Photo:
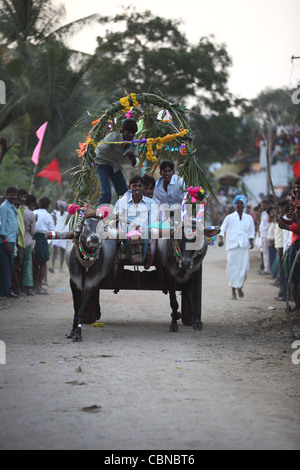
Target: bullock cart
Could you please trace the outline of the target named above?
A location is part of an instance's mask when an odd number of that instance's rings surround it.
[[[139,147],[140,170],[153,175],[162,160],[173,160],[176,165],[176,170],[189,190],[201,189],[205,195],[198,200],[202,205],[202,215],[209,194],[217,200],[212,188],[200,166],[196,148],[194,147],[193,134],[189,128],[190,122],[189,111],[183,103],[170,101],[164,97],[149,93],[130,93],[99,112],[93,121],[85,142],[81,142],[77,151],[80,163],[72,173],[74,184],[74,205],[80,207],[88,205],[97,206],[100,194],[95,163],[95,150],[108,133],[119,129],[124,118],[130,117],[136,120],[138,128],[135,141]],[[193,325],[195,329],[201,330],[202,272],[202,261],[207,250],[208,238],[214,236],[213,232],[218,234],[218,229],[204,234],[204,217],[199,221],[202,225],[202,245],[195,250],[186,255],[185,237],[176,237],[165,241],[159,239],[157,245],[158,255],[154,262],[154,268],[148,271],[143,269],[143,261],[132,261],[131,252],[127,259],[117,251],[114,265],[109,274],[102,279],[99,289],[111,289],[116,293],[122,290],[155,290],[169,293],[172,319],[171,330],[177,332],[177,321],[180,317],[176,294],[181,293],[181,320],[186,325]],[[110,142],[111,145],[119,145],[125,142]],[[199,219],[197,211],[194,218]],[[184,253],[181,261],[179,257]]]

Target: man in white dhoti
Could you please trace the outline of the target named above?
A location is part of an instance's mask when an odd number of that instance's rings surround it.
[[[235,212],[226,216],[221,226],[218,245],[220,247],[224,245],[224,238],[226,235],[227,266],[226,270],[228,282],[232,289],[232,299],[237,300],[236,291],[237,288],[239,297],[243,297],[244,294],[242,289],[249,270],[249,247],[251,250],[254,246],[255,228],[252,216],[244,212],[244,209],[247,203],[247,199],[244,195],[239,195],[234,198],[233,204],[235,208]]]

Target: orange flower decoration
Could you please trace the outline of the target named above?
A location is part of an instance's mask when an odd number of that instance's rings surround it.
[[[83,143],[79,142],[79,149],[76,150],[76,151],[78,155],[78,157],[82,157],[83,156],[85,152],[87,147],[87,143]]]
[[[92,122],[93,127],[95,125],[100,121],[100,116],[97,120],[93,121]]]

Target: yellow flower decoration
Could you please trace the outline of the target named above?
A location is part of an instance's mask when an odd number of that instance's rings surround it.
[[[127,96],[120,99],[120,100],[123,110],[123,112],[126,113],[131,109],[131,106],[129,100],[129,96]],[[132,101],[133,105],[133,107],[138,107],[139,105],[139,103],[137,99],[136,100],[136,95],[135,93],[131,93],[130,97]]]
[[[184,129],[184,130],[178,133],[174,134],[169,134],[163,137],[152,138],[148,138],[147,141],[147,147],[146,158],[149,160],[156,161],[157,159],[154,155],[152,147],[152,145],[156,144],[156,146],[157,150],[158,150],[162,149],[163,145],[163,143],[172,141],[173,139],[184,137],[189,131],[188,129]]]
[[[138,107],[139,103],[136,98],[136,94],[135,93],[131,93],[131,96],[130,94],[133,104],[134,107]]]

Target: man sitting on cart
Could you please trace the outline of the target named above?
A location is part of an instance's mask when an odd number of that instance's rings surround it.
[[[154,229],[149,229],[149,226],[157,224],[159,217],[158,205],[151,199],[143,195],[143,178],[139,175],[134,175],[129,182],[129,188],[132,193],[127,193],[121,198],[117,202],[114,208],[114,214],[118,215],[119,221],[119,237],[124,239],[124,245],[130,259],[130,244],[129,239],[139,239],[143,240],[144,247],[141,261],[145,269],[149,269],[153,261],[156,245],[155,240],[158,236]],[[150,250],[147,249],[150,241]],[[151,240],[149,240],[150,234],[151,230]]]

